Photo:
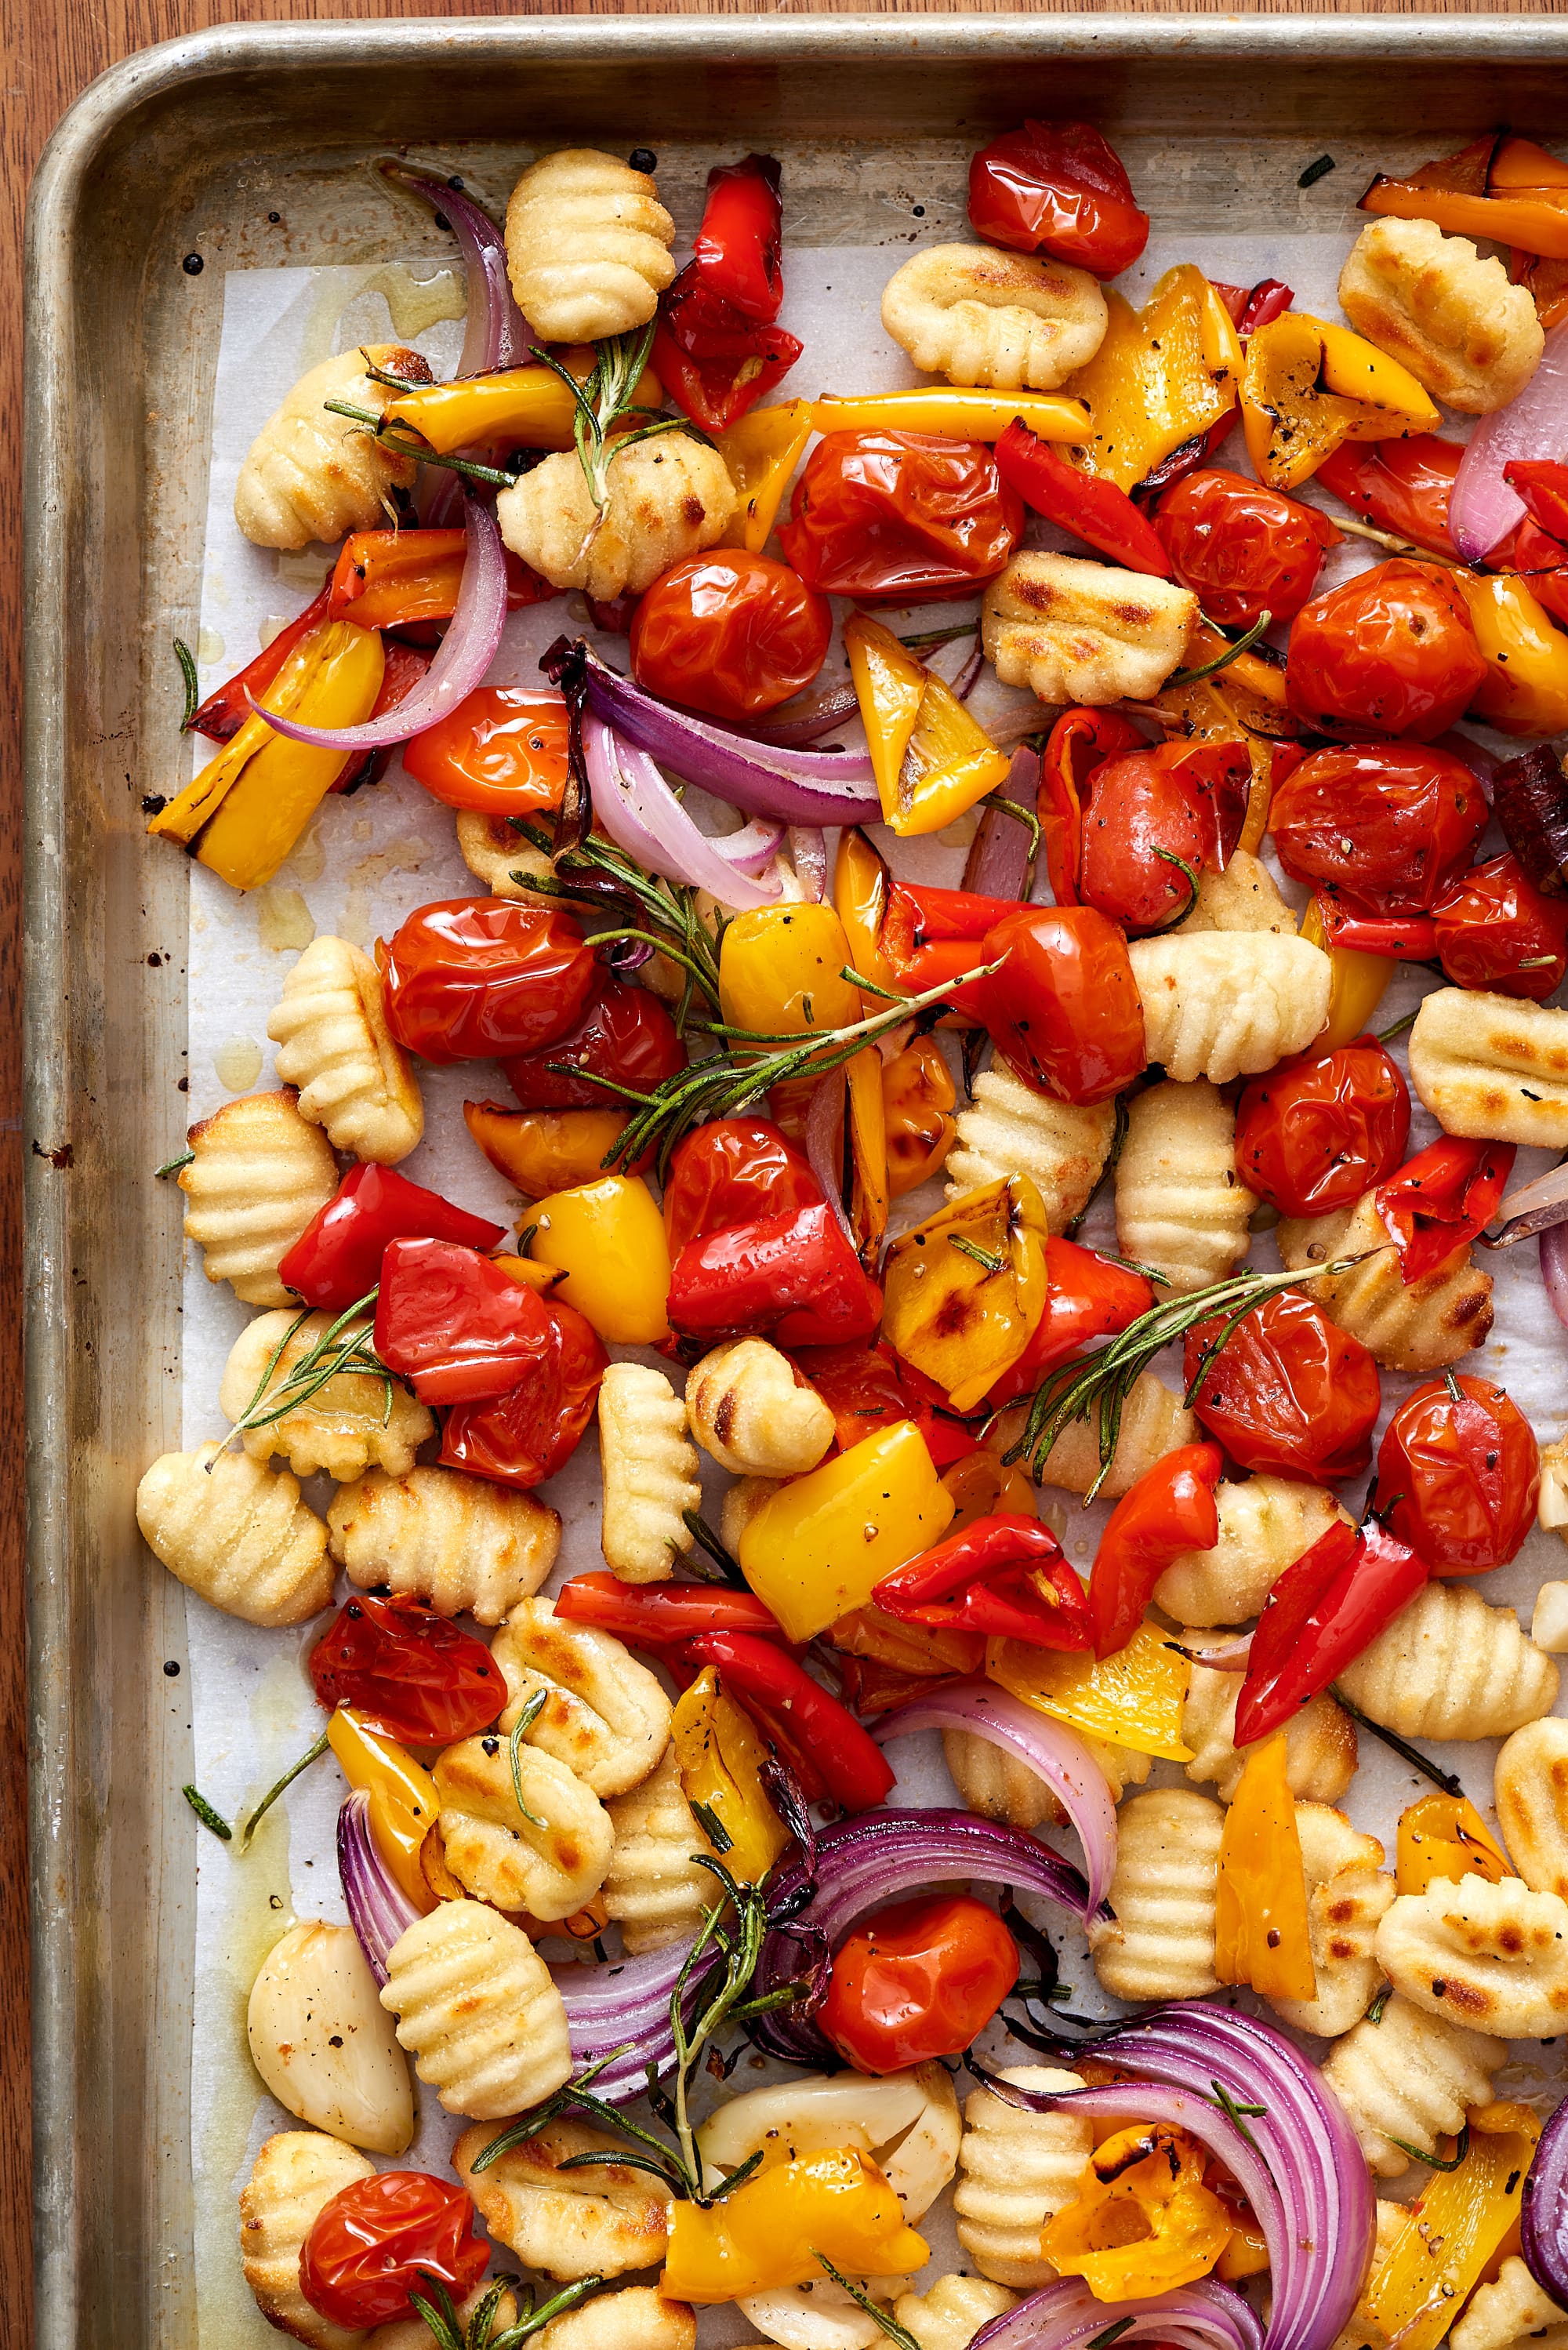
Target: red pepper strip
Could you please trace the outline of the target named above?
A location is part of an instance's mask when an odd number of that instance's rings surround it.
[[[400,703],[421,683],[431,665],[431,654],[409,644],[384,639],[384,660],[382,682],[369,716],[376,719]],[[368,753],[357,763],[348,760],[329,788],[334,794],[348,794],[381,779],[400,745],[389,745]]]
[[[441,1196],[380,1165],[366,1163],[353,1166],[334,1196],[312,1220],[278,1265],[280,1282],[310,1306],[341,1313],[377,1285],[385,1248],[395,1238],[420,1237],[456,1243],[475,1250],[492,1250],[504,1235],[504,1227],[463,1211]]]
[[[826,1202],[818,1202],[785,1214],[763,1218],[703,1235],[688,1243],[675,1263],[666,1307],[672,1327],[683,1336],[712,1339],[726,1334],[774,1330],[782,1346],[834,1344],[872,1336],[880,1319],[880,1293],[865,1276],[853,1249]]]
[[[784,1632],[764,1603],[753,1593],[705,1585],[671,1583],[638,1586],[624,1585],[613,1574],[598,1572],[575,1575],[565,1584],[554,1601],[556,1617],[609,1632],[637,1646],[659,1650],[713,1631],[742,1631],[783,1641]]]
[[[1339,947],[1398,960],[1430,961],[1438,954],[1436,920],[1430,916],[1361,917],[1345,913],[1335,902],[1320,892],[1315,894],[1314,905],[1329,947]]]
[[[890,891],[877,943],[901,985],[913,994],[939,986],[950,987],[949,1000],[956,1014],[979,1025],[982,1018],[978,991],[949,985],[981,962],[980,943],[993,924],[1018,911],[1017,900],[998,899],[974,892],[898,881]]]
[[[1504,465],[1503,479],[1514,490],[1537,525],[1549,536],[1559,540],[1568,538],[1568,464],[1559,461],[1514,460]]]
[[[1438,553],[1452,555],[1455,551],[1448,525],[1448,507],[1464,447],[1430,433],[1368,444],[1345,442],[1319,465],[1315,478],[1364,520]]]
[[[1515,1145],[1443,1137],[1415,1156],[1374,1194],[1377,1213],[1400,1252],[1402,1281],[1408,1286],[1434,1270],[1482,1231],[1491,1220],[1507,1186],[1516,1154]]]
[[[709,173],[704,213],[693,244],[693,261],[704,287],[753,321],[771,326],[783,302],[781,167],[774,157],[751,153],[738,164],[714,167]]]
[[[1023,1356],[995,1382],[987,1398],[988,1408],[997,1409],[1032,1391],[1048,1370],[1081,1352],[1096,1337],[1117,1335],[1156,1303],[1153,1286],[1141,1275],[1066,1239],[1053,1236],[1046,1241],[1047,1300],[1044,1312]]]
[[[1065,1559],[1054,1534],[1032,1519],[1005,1513],[979,1519],[875,1586],[872,1602],[898,1620],[937,1628],[957,1628],[1003,1636],[1058,1650],[1083,1650],[1091,1645],[1087,1604],[1082,1585]]]
[[[296,619],[287,624],[253,660],[208,696],[185,723],[182,731],[196,732],[215,742],[228,742],[252,713],[249,696],[260,696],[275,679],[296,643],[327,617],[330,588],[324,586],[316,598]]]
[[[390,1241],[383,1255],[375,1324],[375,1346],[384,1363],[410,1382],[420,1399],[430,1406],[447,1406],[487,1400],[507,1394],[535,1368],[551,1321],[538,1293],[474,1250],[441,1239],[403,1238]]]
[[[1174,1559],[1187,1551],[1211,1549],[1220,1538],[1214,1490],[1223,1466],[1220,1450],[1211,1443],[1197,1443],[1177,1448],[1144,1473],[1117,1503],[1100,1539],[1087,1591],[1096,1656],[1102,1659],[1124,1648],[1142,1623],[1157,1582]]]
[[[1267,278],[1257,283],[1246,296],[1240,316],[1235,320],[1240,338],[1245,341],[1261,328],[1274,321],[1290,308],[1293,301],[1293,290],[1282,281]]]
[[[846,1708],[786,1652],[770,1641],[742,1631],[703,1634],[689,1641],[681,1653],[685,1663],[716,1666],[733,1697],[781,1723],[788,1740],[815,1769],[830,1796],[846,1812],[862,1812],[881,1803],[895,1783],[895,1775],[880,1750]]]
[[[1546,532],[1532,516],[1527,515],[1515,531],[1509,567],[1527,579],[1530,592],[1558,621],[1568,623],[1568,546]]]
[[[461,529],[379,529],[351,534],[342,547],[329,583],[327,618],[348,618],[364,628],[387,629],[452,619],[462,578],[466,534]],[[506,555],[508,609],[517,609],[549,598],[555,591],[509,551]]]
[[[996,470],[1034,512],[1071,533],[1112,561],[1136,572],[1170,577],[1170,560],[1152,527],[1122,489],[1073,466],[1016,417],[993,446]]]
[[[1267,1599],[1252,1638],[1248,1667],[1238,1700],[1234,1741],[1238,1747],[1252,1743],[1288,1723],[1312,1698],[1328,1687],[1426,1585],[1430,1571],[1426,1562],[1373,1519],[1358,1529],[1338,1521],[1280,1576]]]
[[[1097,708],[1076,708],[1064,712],[1052,728],[1043,756],[1037,813],[1043,834],[1048,877],[1057,905],[1077,905],[1082,847],[1082,806],[1088,778],[1102,762],[1146,746],[1143,736],[1120,714]]]
[[[733,304],[709,292],[695,261],[683,269],[661,298],[650,360],[668,393],[689,418],[710,433],[730,429],[786,375],[805,348],[797,338],[783,329],[752,321]]]

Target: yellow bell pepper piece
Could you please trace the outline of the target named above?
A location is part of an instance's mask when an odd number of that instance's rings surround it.
[[[1301,934],[1307,941],[1329,951],[1331,959],[1331,991],[1327,1021],[1316,1042],[1323,1050],[1335,1049],[1347,1045],[1368,1030],[1370,1021],[1397,967],[1397,960],[1329,944],[1315,898],[1308,902],[1301,925]]]
[[[860,827],[846,827],[841,831],[835,867],[834,902],[848,942],[853,968],[887,989],[897,988],[896,978],[878,943],[893,880],[886,862]],[[867,993],[862,995],[862,1010],[868,1016],[882,1007],[883,1000]]]
[[[682,1696],[674,1711],[670,1729],[678,1767],[688,1803],[704,1804],[731,1840],[723,1862],[738,1881],[750,1885],[761,1884],[792,1841],[769,1800],[761,1772],[769,1752],[751,1719],[723,1690],[716,1668],[706,1667]]]
[[[1344,440],[1372,441],[1433,431],[1440,422],[1439,413],[1414,375],[1363,338],[1303,313],[1289,312],[1255,331],[1248,344],[1241,396],[1246,447],[1261,479],[1276,489],[1290,491],[1306,480]]]
[[[851,1153],[854,1175],[850,1210],[851,1222],[863,1254],[874,1263],[887,1229],[889,1201],[889,1176],[882,1060],[874,1045],[864,1049],[846,1065]]]
[[[859,2151],[834,2147],[761,2170],[724,2199],[705,2209],[686,2200],[672,2204],[660,2292],[669,2299],[707,2306],[771,2289],[823,2281],[825,2272],[819,2254],[850,2276],[894,2277],[913,2273],[930,2257],[928,2243],[906,2222],[893,2189],[877,2165]]]
[[[1136,1753],[1182,1762],[1193,1759],[1181,1736],[1181,1717],[1192,1669],[1162,1630],[1147,1619],[1121,1650],[1100,1661],[1080,1653],[1052,1652],[1008,1639],[988,1640],[985,1675],[1041,1712],[1069,1723],[1089,1738],[1122,1746]]]
[[[1048,1227],[1044,1202],[1029,1177],[1018,1176],[965,1192],[935,1216],[894,1241],[884,1265],[884,1334],[898,1354],[948,1391],[950,1409],[961,1414],[976,1408],[996,1380],[1023,1355],[1044,1312],[1047,1292],[1045,1245]]]
[[[1549,737],[1568,730],[1568,635],[1558,629],[1520,577],[1505,574],[1480,576],[1458,568],[1451,575],[1465,598],[1479,646],[1490,671],[1469,707],[1470,713],[1505,734],[1523,738]]]
[[[1142,2299],[1174,2289],[1210,2272],[1233,2232],[1231,2216],[1218,2197],[1202,2183],[1206,2151],[1190,2135],[1162,2122],[1119,2130],[1096,2148],[1081,2179],[1075,2199],[1051,2217],[1044,2234],[1041,2250],[1061,2273],[1084,2277],[1094,2297],[1109,2302]]]
[[[756,909],[739,915],[725,927],[720,951],[720,989],[722,1020],[732,1027],[760,1035],[799,1035],[852,1024],[862,1017],[860,993],[842,973],[850,962],[849,943],[836,910],[826,904],[794,903]],[[746,1051],[743,1037],[736,1050]]]
[[[942,679],[928,669],[883,625],[857,612],[845,626],[844,638],[885,820],[900,837],[938,831],[1002,785],[1011,764]]]
[[[884,813],[898,806],[898,784],[905,754],[915,731],[929,674],[924,666],[884,625],[857,612],[846,622],[842,638],[865,728],[874,775]]]
[[[1397,1885],[1399,1894],[1419,1894],[1438,1879],[1457,1881],[1471,1874],[1495,1884],[1514,1872],[1475,1807],[1467,1798],[1433,1792],[1406,1808],[1399,1816],[1397,1843]]]
[[[1306,1889],[1294,1798],[1286,1778],[1285,1737],[1281,1731],[1251,1752],[1224,1822],[1217,1877],[1215,1972],[1221,1983],[1246,1983],[1267,1998],[1311,2001],[1317,1991],[1310,1943]]]
[[[401,1890],[422,1914],[428,1914],[438,1905],[421,1866],[421,1852],[426,1837],[440,1817],[440,1797],[433,1780],[400,1744],[379,1731],[360,1711],[339,1704],[329,1718],[327,1735],[349,1786],[369,1795],[369,1822],[378,1852]]]
[[[1436,2174],[1409,2208],[1411,2215],[1369,2280],[1361,2306],[1386,2340],[1399,2343],[1399,2350],[1436,2350],[1458,2311],[1518,2217],[1522,2188],[1540,2133],[1540,2118],[1523,2105],[1500,2102],[1469,2113],[1469,2147],[1455,2169]]]
[[[741,501],[722,543],[760,554],[771,535],[786,489],[815,428],[812,402],[798,400],[753,411],[717,439],[717,445]]]
[[[491,1261],[518,1285],[530,1287],[543,1295],[547,1295],[558,1286],[566,1276],[561,1270],[520,1255],[504,1253],[494,1255]]]
[[[389,400],[383,412],[388,421],[418,433],[437,454],[449,454],[476,443],[504,440],[521,447],[564,452],[575,447],[574,426],[578,409],[568,388],[552,369],[535,363],[483,376],[420,387]],[[662,404],[662,388],[651,370],[645,370],[628,404],[657,411]]]
[[[971,442],[995,442],[1016,418],[1038,437],[1053,442],[1078,443],[1083,441],[1088,419],[1082,400],[1066,393],[1010,392],[929,385],[895,392],[846,397],[825,395],[815,403],[815,428],[823,434],[837,432],[909,431]]]
[[[771,1494],[751,1519],[741,1538],[739,1560],[750,1587],[774,1610],[791,1641],[806,1641],[867,1601],[875,1584],[939,1541],[953,1516],[954,1503],[940,1481],[923,1438],[912,1421],[903,1420],[879,1431]]]
[[[614,1344],[656,1346],[669,1336],[666,1306],[671,1271],[663,1218],[645,1182],[639,1177],[607,1176],[595,1182],[549,1195],[535,1205],[525,1226],[530,1252],[535,1262],[564,1273],[557,1295],[586,1317],[601,1337]]]
[[[1081,443],[1081,461],[1088,471],[1129,491],[1184,442],[1212,427],[1235,407],[1242,368],[1241,347],[1229,311],[1198,267],[1185,263],[1163,275],[1139,313],[1112,288],[1105,289],[1109,316],[1106,334],[1095,358],[1071,379],[1066,390],[1085,401],[1090,416],[1090,438]]]

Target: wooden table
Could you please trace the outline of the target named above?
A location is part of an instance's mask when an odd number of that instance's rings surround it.
[[[0,340],[13,449],[19,432],[21,359],[19,244],[26,186],[47,136],[66,109],[97,74],[144,46],[219,23],[327,18],[352,20],[452,15],[682,14],[679,0],[543,0],[514,9],[457,0],[15,0],[3,128],[6,244],[0,295]],[[10,1471],[0,1488],[0,2350],[23,2350],[31,2342],[26,1894],[21,1376],[19,1314],[0,1315],[0,1458]],[[39,1147],[21,1128],[18,946],[20,899],[20,513],[18,472],[14,461],[0,470],[0,545],[6,624],[0,640],[0,1294],[19,1298],[20,1203],[24,1154]],[[1191,14],[1509,13],[1490,0],[1322,0],[1298,10],[1286,0],[1191,0]],[[719,0],[702,14],[774,14],[773,0]],[[945,0],[906,8],[883,3],[867,13],[960,13]],[[1568,0],[1521,0],[1521,13],[1555,14]],[[822,0],[778,0],[794,13],[827,13]],[[974,0],[1000,13],[1021,13],[1029,0]],[[1070,13],[1099,13],[1093,0],[1062,0]],[[1122,0],[1141,13],[1161,13],[1152,0]]]

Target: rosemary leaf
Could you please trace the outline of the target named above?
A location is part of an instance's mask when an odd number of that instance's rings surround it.
[[[1355,1723],[1372,1734],[1417,1771],[1451,1797],[1462,1797],[1464,1791],[1461,1781],[1454,1774],[1445,1772],[1413,1744],[1373,1720],[1347,1698],[1338,1684],[1331,1684],[1329,1693]]]
[[[839,2271],[825,2253],[814,2247],[809,2247],[811,2253],[829,2278],[844,2291],[875,2322],[884,2334],[902,2350],[920,2350],[914,2335],[888,2312],[876,2303],[861,2286]]]
[[[1001,1254],[985,1249],[964,1235],[950,1232],[947,1236],[948,1243],[979,1264],[991,1275],[1002,1272],[1003,1261]]]
[[[542,1829],[547,1829],[548,1824],[530,1809],[524,1798],[520,1764],[520,1751],[523,1741],[540,1715],[548,1700],[549,1690],[543,1687],[534,1691],[525,1702],[509,1736],[509,1762],[514,1799],[519,1812],[524,1818]]]
[[[1468,2154],[1469,2142],[1469,2124],[1466,2122],[1456,2141],[1454,2154],[1449,2158],[1440,2158],[1435,2152],[1428,2152],[1414,2144],[1391,2135],[1391,2141],[1413,2159],[1421,2162],[1435,2171],[1450,2172],[1458,2170]]]
[[[692,1799],[689,1806],[715,1852],[722,1857],[733,1848],[733,1839],[710,1804]]]
[[[232,1839],[234,1832],[232,1827],[206,1800],[193,1784],[187,1783],[182,1790],[184,1798],[202,1824],[220,1839],[226,1842]]]
[[[182,677],[184,703],[181,725],[182,733],[188,730],[199,706],[200,695],[196,660],[189,646],[176,636],[172,640],[172,648]]]
[[[196,1154],[193,1149],[188,1149],[161,1164],[154,1172],[154,1180],[162,1180],[177,1173],[192,1161]]]
[[[238,1850],[243,1854],[248,1851],[255,1830],[261,1820],[291,1783],[328,1750],[328,1733],[324,1730],[316,1742],[288,1769],[265,1794],[245,1820],[240,1830]]]
[[[1251,648],[1263,635],[1272,619],[1272,613],[1265,608],[1255,622],[1239,638],[1227,643],[1221,653],[1204,664],[1190,670],[1179,669],[1167,679],[1165,690],[1180,688],[1207,679],[1221,671]]]

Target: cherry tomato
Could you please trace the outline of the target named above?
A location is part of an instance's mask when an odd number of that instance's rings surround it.
[[[612,977],[574,1029],[530,1054],[509,1055],[501,1063],[508,1084],[523,1109],[578,1107],[616,1108],[623,1097],[587,1078],[561,1075],[550,1065],[566,1063],[646,1091],[686,1065],[686,1054],[671,1016],[657,997],[638,985]]]
[[[822,593],[914,603],[962,594],[1001,572],[1023,530],[1023,502],[1002,479],[989,447],[913,432],[830,432],[817,442],[794,491],[791,521],[778,532],[783,553],[807,585]]]
[[[1223,867],[1235,845],[1244,822],[1251,768],[1246,743],[1171,742],[1105,761],[1089,776],[1082,821],[1082,850],[1078,888],[1081,901],[1131,931],[1158,931],[1189,910],[1195,900],[1198,875]]]
[[[1115,276],[1140,255],[1147,240],[1150,221],[1135,202],[1129,179],[1118,157],[1095,127],[1079,121],[1044,122],[1031,119],[1017,130],[1002,135],[974,154],[970,166],[969,211],[973,228],[983,240],[1030,254],[1044,252],[1104,276]]]
[[[822,1201],[822,1189],[805,1157],[789,1143],[776,1124],[754,1117],[716,1119],[693,1130],[678,1145],[671,1157],[663,1198],[663,1213],[672,1264],[691,1242],[720,1231],[795,1211]]]
[[[419,1746],[447,1744],[490,1727],[507,1701],[504,1680],[483,1643],[409,1597],[358,1594],[349,1598],[309,1657],[308,1669],[317,1699],[329,1711],[340,1703],[352,1705],[389,1737]]]
[[[1438,1575],[1484,1574],[1514,1558],[1535,1522],[1540,1479],[1540,1451],[1532,1428],[1503,1389],[1482,1378],[1463,1375],[1428,1381],[1415,1390],[1395,1413],[1380,1442],[1373,1507],[1393,1534],[1419,1554]]]
[[[420,2171],[388,2171],[352,2182],[321,2208],[306,2240],[299,2260],[300,2290],[312,2307],[335,2325],[356,2330],[416,2316],[410,2293],[431,2298],[420,2272],[441,2280],[455,2300],[462,2300],[476,2286],[489,2264],[490,2246],[474,2233],[475,2213],[472,2199],[462,2189]]]
[[[1308,754],[1276,790],[1270,826],[1282,864],[1291,877],[1321,889],[1350,912],[1372,916],[1427,912],[1440,901],[1467,866],[1488,819],[1488,805],[1480,781],[1467,764],[1446,752],[1414,743],[1328,745]]]
[[[1001,2007],[1017,1980],[1021,1961],[1014,1939],[996,1912],[971,1896],[936,1896],[902,1900],[869,1916],[852,1932],[833,1959],[828,1990],[817,2020],[826,2035],[857,2071],[876,2076],[964,2051]]]
[[[1470,869],[1453,883],[1436,910],[1437,951],[1447,976],[1458,985],[1540,1002],[1554,993],[1568,971],[1568,900],[1545,898],[1535,889],[1511,853],[1505,853]]]
[[[1460,716],[1489,672],[1459,589],[1442,573],[1403,558],[1380,564],[1323,595],[1298,613],[1291,632],[1286,671],[1290,707],[1310,726],[1327,734],[1353,736],[1370,732],[1426,741],[1440,733]]]
[[[1053,1236],[1046,1241],[1047,1298],[1044,1312],[1022,1357],[991,1388],[986,1401],[993,1409],[1031,1392],[1046,1371],[1081,1351],[1096,1337],[1117,1334],[1153,1305],[1156,1293],[1145,1277],[1064,1238]]]
[[[379,953],[387,983],[387,1016],[392,1034],[405,1048],[437,1065],[529,1053],[574,1029],[603,976],[596,957],[571,915],[491,898],[478,897],[434,902],[416,910]]]
[[[785,565],[761,554],[718,548],[677,563],[645,591],[630,626],[632,673],[643,688],[677,703],[730,721],[743,721],[772,711],[811,682],[821,669],[832,635],[832,607]]]
[[[608,1356],[590,1324],[576,1309],[556,1299],[541,1296],[540,1303],[550,1325],[538,1366],[512,1390],[493,1400],[457,1405],[446,1415],[439,1463],[526,1491],[553,1476],[571,1456],[592,1419]]]
[[[906,1418],[919,1427],[935,1456],[942,1454],[957,1424],[950,1421],[937,1426],[931,1404],[917,1387],[919,1375],[899,1361],[886,1340],[791,1347],[788,1354],[801,1378],[817,1392],[835,1418],[836,1449],[842,1451]],[[945,1405],[945,1392],[937,1390],[938,1400]]]
[[[1310,598],[1326,550],[1340,542],[1341,536],[1325,515],[1249,479],[1218,467],[1191,473],[1165,494],[1152,520],[1179,582],[1199,592],[1206,615],[1224,628],[1250,627],[1267,611],[1276,622],[1293,618]]]
[[[1333,1323],[1308,1295],[1286,1289],[1272,1293],[1242,1319],[1204,1372],[1191,1405],[1200,1422],[1221,1442],[1233,1460],[1248,1469],[1324,1482],[1360,1474],[1371,1461],[1370,1436],[1380,1409],[1380,1380],[1374,1357],[1359,1341]],[[1185,1339],[1185,1377],[1191,1385],[1206,1350],[1225,1328],[1224,1316],[1212,1316],[1197,1326]]]
[[[1369,444],[1345,442],[1318,467],[1315,478],[1363,519],[1404,538],[1449,556],[1456,552],[1448,527],[1448,506],[1464,447],[1428,433]]]
[[[466,1246],[420,1236],[390,1241],[383,1255],[375,1321],[375,1347],[382,1360],[411,1387],[420,1400],[433,1408],[485,1400],[504,1396],[528,1376],[553,1343],[553,1327],[538,1291],[511,1276],[503,1265]]]
[[[1245,1185],[1287,1217],[1314,1217],[1356,1202],[1365,1191],[1395,1172],[1403,1161],[1410,1121],[1410,1096],[1402,1072],[1376,1039],[1368,1035],[1342,1048],[1290,1058],[1246,1085],[1237,1107],[1235,1151],[1237,1171]]]
[[[560,694],[528,688],[481,686],[465,697],[447,716],[402,745],[403,764],[410,775],[444,806],[490,814],[520,816],[557,806],[566,778],[569,724],[566,703]]]
[[[1120,1091],[1147,1064],[1142,1007],[1123,934],[1102,914],[1088,907],[1023,909],[996,925],[983,940],[979,959],[988,963],[1005,956],[1004,968],[976,984],[982,1017],[998,1053],[1023,1084],[1076,1104],[1096,1103]]]

